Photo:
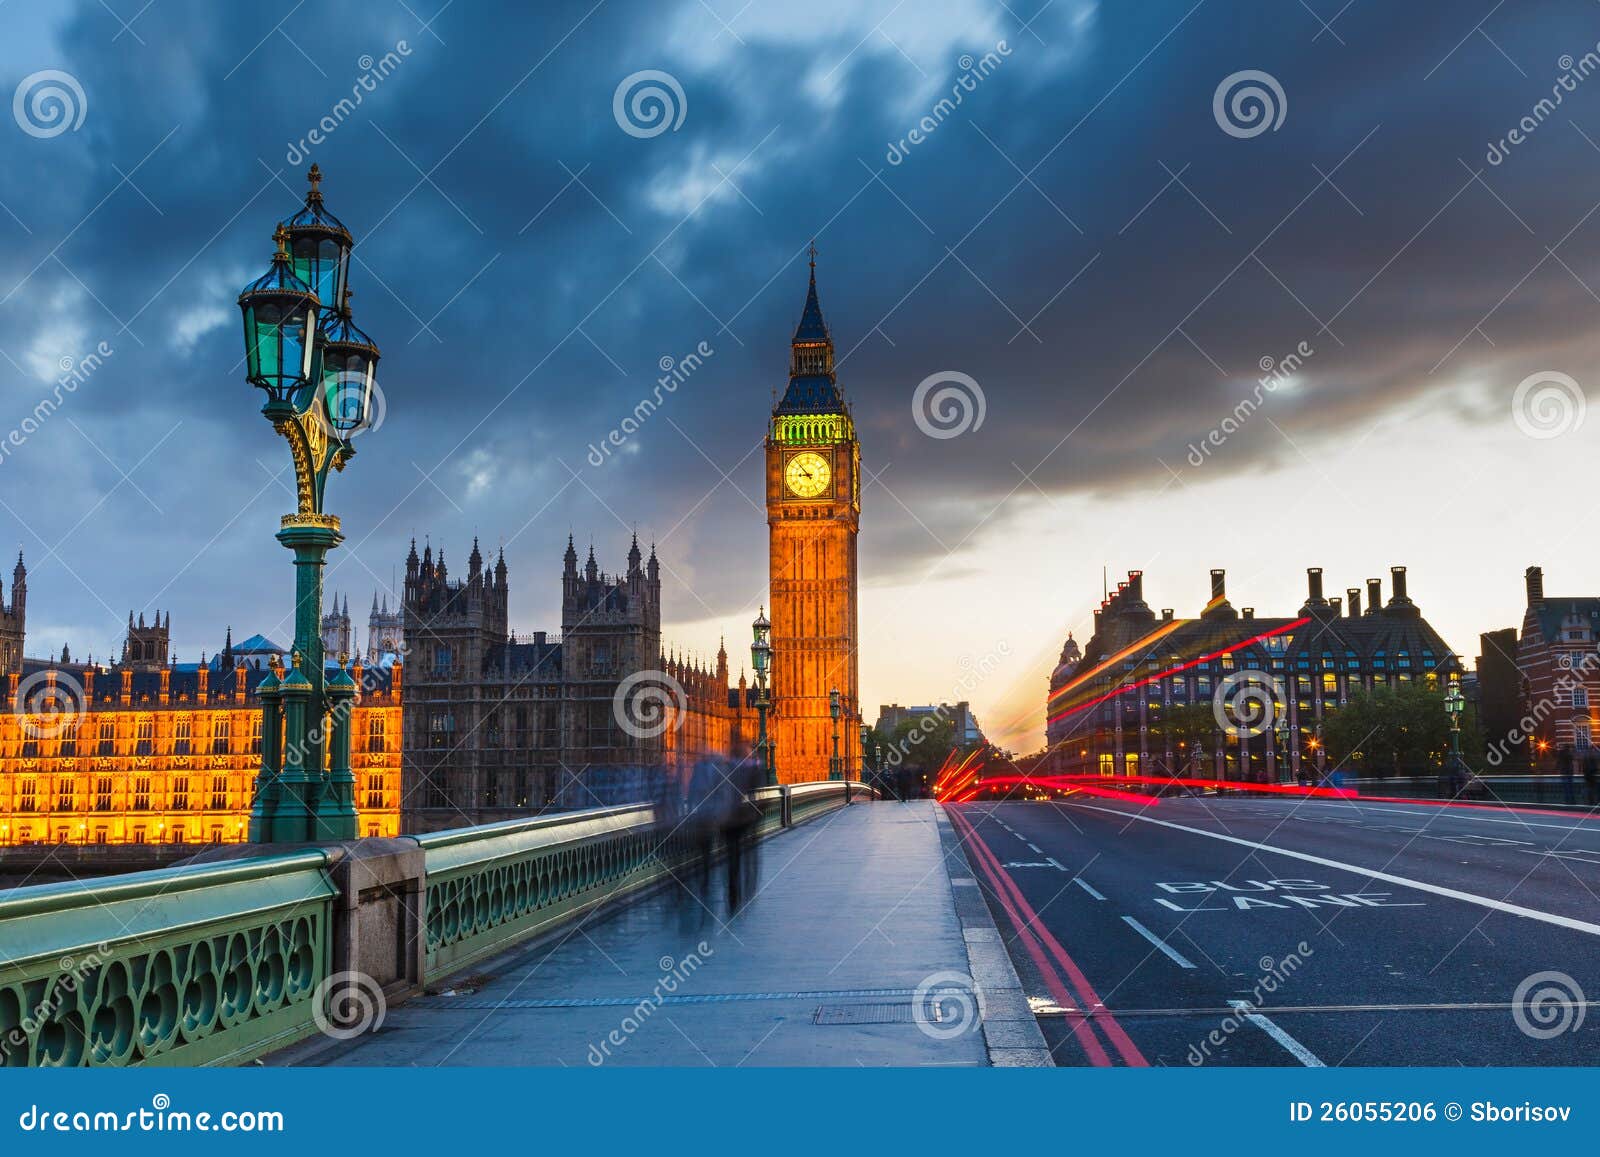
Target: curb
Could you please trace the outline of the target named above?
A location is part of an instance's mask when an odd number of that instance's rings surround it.
[[[941,804],[935,812],[942,852],[967,955],[969,972],[981,996],[983,1012],[981,1026],[991,1067],[1055,1067],[1053,1057],[1024,994],[1022,984],[948,816]]]

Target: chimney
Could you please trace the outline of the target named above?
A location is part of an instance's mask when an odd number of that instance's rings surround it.
[[[1143,574],[1142,570],[1128,571],[1127,593],[1130,602],[1143,602],[1142,580]]]
[[[1529,566],[1525,572],[1525,582],[1528,606],[1533,607],[1542,606],[1544,598],[1542,567],[1537,566]]]
[[[1366,614],[1370,615],[1377,614],[1382,607],[1381,582],[1378,578],[1370,578],[1366,581],[1367,589],[1367,605]]]
[[[1318,567],[1307,568],[1308,603],[1313,605],[1322,603],[1324,599],[1323,593],[1322,568]]]
[[[1163,608],[1161,611],[1161,617],[1163,622],[1172,622],[1176,614],[1174,608]]]
[[[1245,607],[1240,609],[1243,620],[1253,620],[1255,611],[1255,608],[1251,607]]]
[[[1348,613],[1350,617],[1358,617],[1361,613],[1361,593],[1359,588],[1347,588],[1346,592],[1348,609]]]
[[[1340,616],[1341,612],[1341,600],[1336,597],[1329,600],[1329,606],[1332,612],[1332,616],[1336,618]]]
[[[1225,589],[1225,569],[1212,569],[1210,573],[1211,577],[1211,598],[1213,602],[1225,600],[1226,596]]]
[[[1406,568],[1402,566],[1391,566],[1391,576],[1392,594],[1390,605],[1401,606],[1411,604],[1407,596],[1406,577]]]

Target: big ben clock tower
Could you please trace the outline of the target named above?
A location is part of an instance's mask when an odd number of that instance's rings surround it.
[[[857,554],[860,506],[860,452],[850,412],[838,388],[834,370],[834,347],[818,301],[813,245],[808,296],[793,339],[789,383],[772,416],[765,445],[766,491],[770,548],[770,590],[774,679],[774,763],[782,782],[826,780],[829,776],[835,726],[830,713],[830,690],[840,691],[839,758],[846,778],[859,777]]]

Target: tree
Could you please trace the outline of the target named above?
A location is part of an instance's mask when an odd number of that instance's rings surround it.
[[[1384,687],[1352,695],[1346,705],[1324,714],[1323,735],[1330,764],[1335,769],[1371,776],[1426,775],[1440,772],[1450,749],[1450,725],[1444,706],[1444,690],[1410,682],[1397,688]],[[1483,750],[1475,717],[1463,719],[1461,747],[1464,754]]]

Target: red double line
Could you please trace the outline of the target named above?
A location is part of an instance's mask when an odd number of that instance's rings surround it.
[[[947,812],[964,832],[967,846],[1017,931],[1018,937],[1035,963],[1053,997],[1065,1009],[1079,1008],[1083,1014],[1074,1016],[1069,1013],[1068,1022],[1090,1062],[1100,1067],[1115,1064],[1094,1030],[1096,1024],[1126,1065],[1144,1067],[1149,1063],[1101,1001],[1090,982],[1060,942],[1047,929],[988,847],[979,839],[972,823],[953,809]],[[1098,1008],[1099,1015],[1089,1015]]]

